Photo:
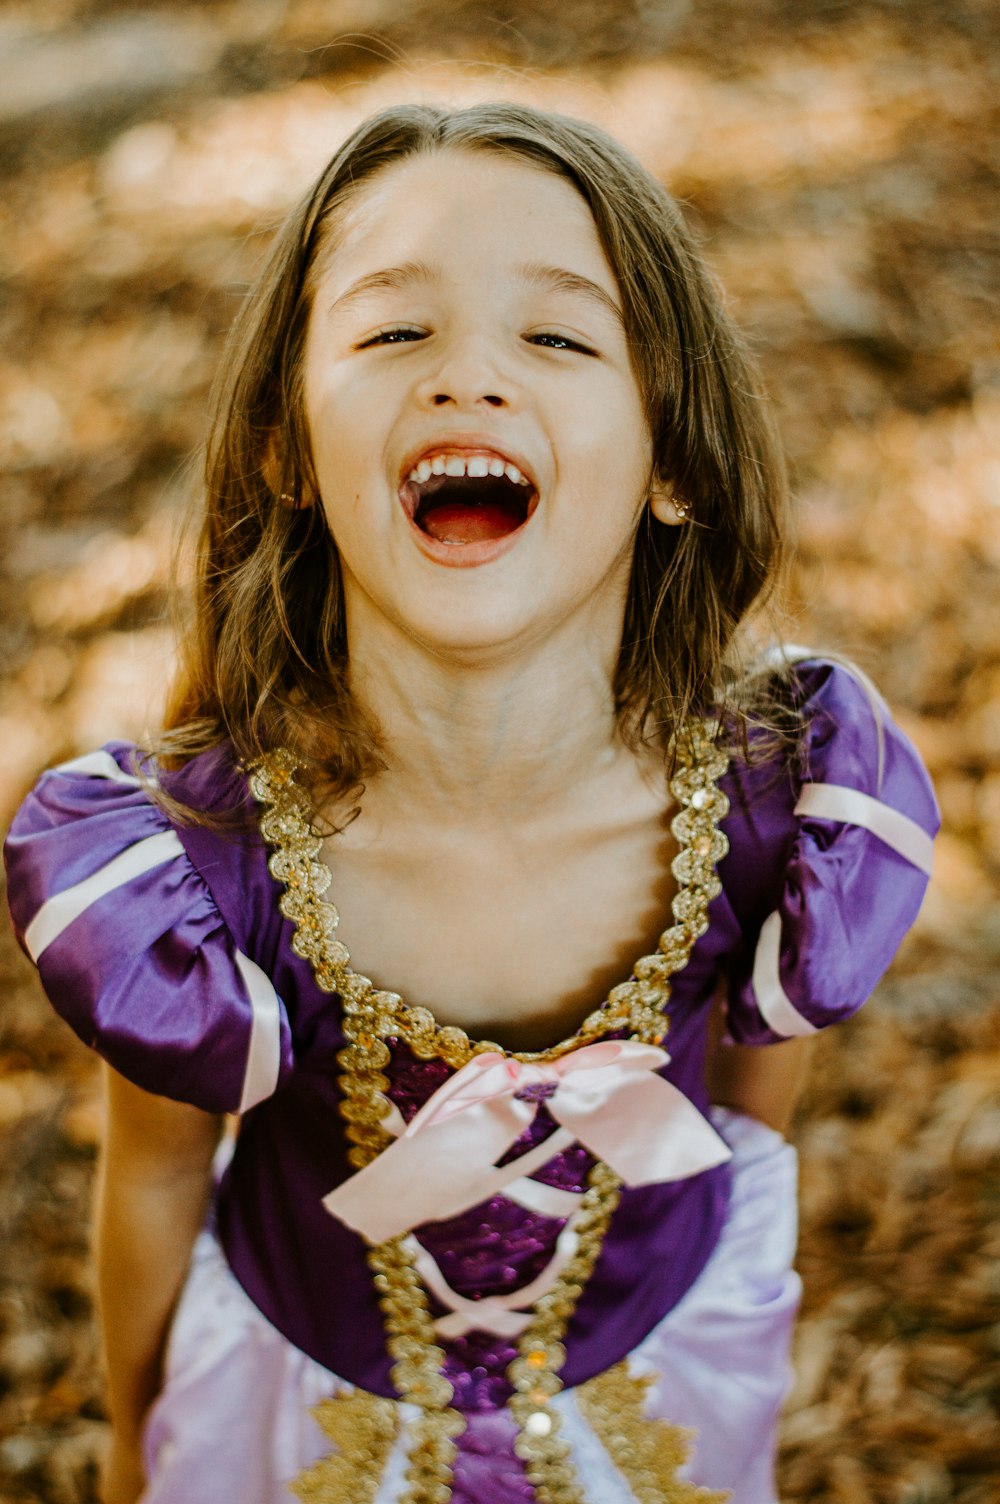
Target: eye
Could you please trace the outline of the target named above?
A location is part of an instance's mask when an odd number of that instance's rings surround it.
[[[563,334],[553,331],[541,331],[524,336],[527,342],[547,348],[558,350],[568,350],[592,356],[598,354],[595,349],[581,342]]]
[[[427,337],[425,331],[408,326],[391,326],[377,331],[357,344],[356,349],[364,349],[379,345],[408,343],[421,340]]]

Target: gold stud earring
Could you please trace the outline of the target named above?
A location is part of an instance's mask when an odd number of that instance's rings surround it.
[[[692,512],[691,503],[684,499],[675,495],[672,499],[672,503],[674,510],[679,518],[683,521],[689,520]]]

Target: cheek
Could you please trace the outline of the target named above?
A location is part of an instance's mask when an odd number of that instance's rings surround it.
[[[616,425],[608,422],[601,437],[591,433],[579,447],[574,460],[575,482],[574,488],[593,525],[606,538],[616,533],[632,531],[649,497],[652,471],[652,452],[644,433],[630,433],[626,424]]]
[[[369,447],[361,431],[359,417],[347,410],[338,393],[326,392],[307,406],[307,422],[312,462],[321,495],[328,506],[354,509],[363,489],[363,475],[361,462]]]
[[[586,400],[570,404],[570,414],[577,437],[577,447],[581,457],[586,455],[586,463],[597,466],[602,475],[614,470],[623,489],[644,489],[652,469],[652,443],[639,393],[618,381],[597,385],[586,394]]]

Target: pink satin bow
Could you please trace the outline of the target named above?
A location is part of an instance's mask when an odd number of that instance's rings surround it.
[[[524,1063],[495,1052],[476,1056],[441,1086],[382,1155],[324,1197],[324,1208],[376,1244],[428,1222],[453,1216],[497,1194],[508,1184],[538,1168],[577,1141],[609,1165],[629,1186],[683,1179],[728,1160],[730,1149],[688,1098],[655,1072],[670,1060],[663,1049],[635,1041],[607,1040],[581,1048],[545,1064]],[[499,1169],[496,1164],[532,1122],[541,1096],[560,1129],[539,1146]]]

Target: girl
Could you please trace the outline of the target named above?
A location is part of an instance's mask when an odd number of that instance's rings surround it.
[[[107,1504],[276,1504],[290,1495],[327,1504],[618,1504],[707,1499],[774,1504],[773,1442],[795,1302],[793,1152],[766,1122],[785,1120],[800,1040],[863,1003],[915,917],[926,882],[937,810],[920,761],[865,681],[837,664],[796,653],[740,654],[749,609],[764,598],[779,559],[784,480],[752,372],[670,198],[599,129],[516,105],[463,110],[393,109],[358,129],[288,221],[232,335],[210,446],[197,608],[156,761],[118,744],[48,773],[18,815],[8,844],[14,921],[56,1007],[111,1066],[97,1252],[114,1438],[106,1478]],[[713,1067],[711,1101],[702,1066],[716,997],[730,1041]],[[210,1192],[221,1115],[241,1114],[232,1158]]]

